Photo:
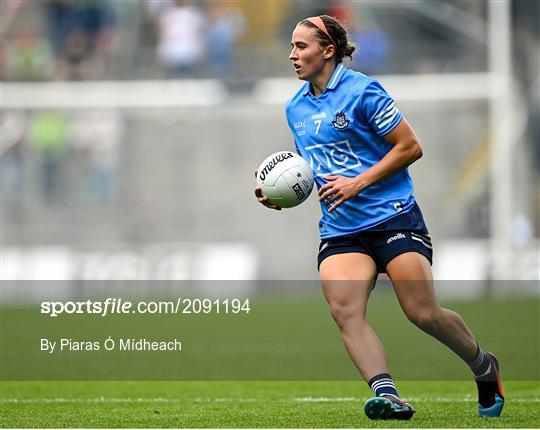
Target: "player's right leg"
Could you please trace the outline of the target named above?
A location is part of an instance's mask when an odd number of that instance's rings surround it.
[[[386,356],[379,338],[365,319],[366,309],[369,296],[377,276],[377,267],[372,258],[366,254],[355,252],[350,253],[334,254],[324,258],[320,264],[320,274],[322,289],[326,299],[330,306],[331,313],[339,328],[344,343],[349,355],[372,390],[376,393],[376,397],[370,399],[366,402],[365,409],[366,414],[372,419],[410,419],[414,413],[412,407],[399,399],[397,391],[389,374]]]
[[[365,318],[368,299],[377,275],[377,269],[375,263],[371,257],[365,254],[357,253],[344,253],[332,255],[324,259],[320,265],[320,276],[323,293],[330,307],[330,311],[339,328],[343,340],[348,353],[351,358],[366,381],[370,380],[375,375],[388,372],[387,360],[381,342]]]

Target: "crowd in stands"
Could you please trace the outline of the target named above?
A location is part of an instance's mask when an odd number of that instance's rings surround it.
[[[231,75],[235,49],[246,29],[246,20],[242,12],[234,7],[234,3],[216,0],[201,2],[181,0],[148,0],[141,2],[129,2],[110,0],[45,0],[38,2],[28,2],[10,0],[1,6],[7,15],[16,17],[9,24],[14,24],[3,39],[0,58],[0,74],[3,79],[22,81],[57,80],[91,80],[130,75],[129,71],[116,73],[122,60],[126,63],[134,63],[126,56],[138,56],[139,43],[145,46],[149,45],[154,52],[153,60],[164,77],[199,77],[204,67],[206,77],[226,78]],[[25,14],[35,18],[17,20],[16,16]],[[43,29],[39,31],[33,21],[41,21]],[[140,23],[140,28],[134,28],[133,23]]]
[[[14,29],[8,28],[3,51],[2,76],[7,79],[24,81],[47,80],[80,80],[103,76],[108,64],[118,48],[117,23],[112,0],[47,0],[39,2],[25,2],[11,0],[2,5],[5,13],[14,18],[7,24]]]
[[[175,78],[198,77],[228,79],[238,73],[238,48],[244,42],[248,27],[248,18],[238,2],[218,0],[155,0],[133,1],[103,0],[42,0],[38,2],[18,0],[6,0],[0,7],[5,15],[13,17],[7,24],[0,51],[0,75],[2,79],[20,81],[156,78]],[[315,2],[307,8],[294,4],[287,6],[293,17],[300,9],[302,14],[330,14],[348,23],[353,40],[358,49],[354,65],[369,73],[382,71],[389,55],[390,40],[381,28],[369,8],[337,0],[324,2]],[[280,40],[288,39],[290,30],[276,28],[274,34]],[[283,58],[287,59],[288,41],[283,41]],[[251,51],[257,51],[257,46],[253,45]],[[151,71],[145,76],[146,69]]]
[[[196,76],[201,74],[201,68],[208,67],[212,76],[224,78],[228,77],[232,71],[235,47],[244,33],[246,23],[244,15],[229,2],[223,2],[215,1],[207,3],[205,9],[195,3],[182,0],[153,0],[145,3],[145,15],[156,42],[157,59],[166,72],[167,76],[175,77]]]

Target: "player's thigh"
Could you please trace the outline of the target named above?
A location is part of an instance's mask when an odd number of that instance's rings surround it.
[[[321,263],[319,268],[320,272],[321,286],[325,297],[329,304],[339,307],[352,307],[364,314],[368,299],[377,275],[377,268],[375,263],[369,255],[361,253],[354,252],[352,253],[334,254],[324,259]]]
[[[404,311],[409,315],[418,312],[430,312],[439,308],[435,294],[434,285],[430,263],[424,255],[416,252],[406,252],[395,257],[387,264],[386,268],[387,274],[391,280],[399,302]]]

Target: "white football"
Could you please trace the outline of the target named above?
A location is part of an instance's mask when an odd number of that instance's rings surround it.
[[[281,151],[270,155],[259,166],[257,174],[257,184],[261,189],[263,195],[268,197],[270,202],[282,208],[290,208],[298,205],[307,199],[313,188],[314,180],[312,172],[308,163],[299,155],[290,151]]]

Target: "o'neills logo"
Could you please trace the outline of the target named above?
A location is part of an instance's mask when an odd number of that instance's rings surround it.
[[[387,243],[390,244],[390,243],[400,239],[404,239],[407,237],[402,233],[397,233],[397,234],[391,237],[387,240]]]
[[[259,177],[261,181],[264,181],[268,173],[280,162],[293,157],[293,153],[289,152],[285,153],[283,153],[276,156],[271,160],[267,163],[263,170],[259,173]]]

